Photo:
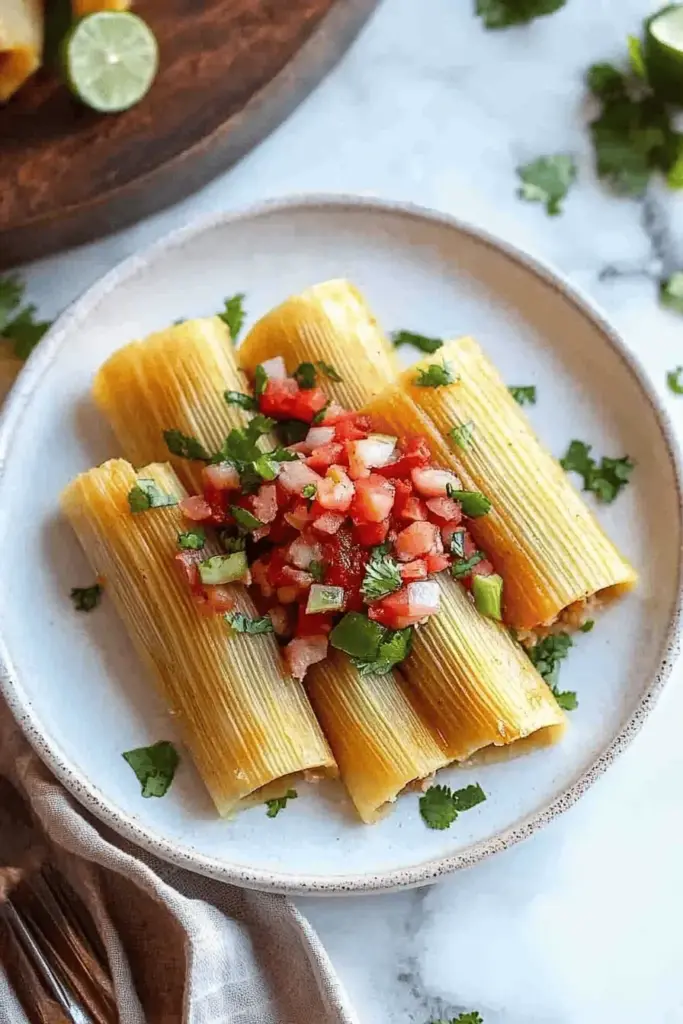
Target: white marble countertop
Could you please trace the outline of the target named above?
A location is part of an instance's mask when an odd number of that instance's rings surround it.
[[[54,314],[116,262],[163,233],[206,212],[234,208],[257,199],[305,191],[344,191],[410,200],[464,216],[550,261],[599,301],[644,362],[679,427],[683,425],[683,400],[666,392],[665,371],[683,361],[683,320],[657,306],[656,277],[683,259],[683,199],[656,188],[644,203],[609,197],[593,179],[584,122],[582,75],[591,61],[622,56],[626,37],[657,4],[642,0],[570,0],[563,11],[522,29],[488,33],[472,14],[474,0],[387,0],[342,64],[275,134],[235,168],[190,200],[118,236],[26,268],[30,294],[45,314]],[[338,900],[301,900],[299,904],[319,931],[364,1024],[419,1024],[466,1009],[478,1009],[490,1024],[683,1024],[683,883],[683,746],[679,740],[683,709],[683,684],[678,674],[638,741],[579,805],[531,841],[432,888],[386,896]],[[539,155],[566,151],[580,157],[580,177],[561,218],[547,218],[541,206],[516,199],[515,166]]]

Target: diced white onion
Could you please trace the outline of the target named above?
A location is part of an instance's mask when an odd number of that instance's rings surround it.
[[[424,581],[417,581],[409,584],[407,588],[410,606],[418,606],[425,609],[425,614],[429,611],[438,611],[440,604],[440,591],[439,584],[434,580],[428,580]]]
[[[304,487],[310,484],[318,485],[322,478],[302,461],[295,462],[285,462],[280,464],[279,481],[284,488],[291,493],[301,494]]]
[[[290,544],[288,552],[288,560],[295,566],[300,569],[305,570],[309,568],[311,562],[322,560],[322,549],[321,545],[314,541],[306,541],[302,537],[298,537]]]
[[[284,360],[281,356],[277,356],[265,361],[261,364],[262,368],[269,379],[280,380],[287,378],[287,373]]]
[[[387,440],[381,435],[375,435],[355,442],[355,450],[358,458],[368,468],[375,468],[387,465],[392,459],[395,447],[395,439],[391,438]]]
[[[305,443],[312,449],[329,443],[333,441],[335,434],[335,428],[330,426],[320,426],[318,427],[312,427],[309,431],[305,439]]]

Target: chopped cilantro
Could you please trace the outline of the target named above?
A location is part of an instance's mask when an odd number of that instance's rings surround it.
[[[407,344],[411,345],[426,354],[432,354],[442,347],[444,343],[442,339],[429,337],[420,334],[403,330],[393,332],[391,339],[395,347]]]
[[[300,388],[304,390],[309,390],[314,388],[316,384],[316,369],[313,363],[309,362],[302,362],[294,371],[292,376],[297,382]]]
[[[343,379],[335,368],[331,365],[319,359],[315,364],[318,368],[326,377],[335,382],[339,383],[343,382]]]
[[[266,615],[258,618],[249,617],[241,613],[235,612],[226,614],[225,618],[233,629],[237,632],[252,635],[268,634],[273,632],[273,625],[270,617]]]
[[[20,281],[17,275],[9,275],[4,277],[0,277],[0,334],[3,333],[5,325],[9,322],[21,303],[24,292],[24,286]]]
[[[315,414],[311,421],[311,425],[316,426],[322,424],[326,416],[329,407],[332,401],[328,401],[325,405],[320,411]]]
[[[203,527],[199,526],[195,526],[192,530],[179,533],[177,538],[178,546],[181,550],[202,550],[205,544],[205,531]]]
[[[660,302],[669,308],[679,313],[683,313],[683,271],[677,271],[668,278],[660,283]]]
[[[572,711],[578,709],[578,699],[575,691],[560,691],[553,687],[551,687],[553,694],[559,706],[566,711]]]
[[[254,395],[257,400],[264,392],[268,382],[268,376],[262,365],[258,364],[256,367],[254,373]]]
[[[633,72],[640,80],[647,81],[647,71],[644,57],[642,41],[637,36],[631,35],[627,35],[627,45],[630,65]]]
[[[98,606],[101,600],[103,589],[101,583],[96,583],[90,587],[82,588],[77,587],[71,589],[70,594],[75,610],[79,611],[88,612],[92,610]]]
[[[130,510],[134,515],[151,509],[178,505],[178,499],[161,491],[153,479],[139,478],[136,484],[127,495]]]
[[[588,620],[579,627],[581,632],[586,633],[591,632],[593,629],[595,624],[594,620]]]
[[[545,157],[541,157],[517,169],[517,173],[522,183],[518,191],[518,197],[531,202],[539,202],[544,204],[548,215],[555,216],[561,213],[561,205],[576,177],[576,165],[573,156],[562,154]]]
[[[536,403],[536,386],[510,386],[508,389],[514,400],[521,406],[528,405],[532,405]]]
[[[229,330],[233,343],[236,343],[243,326],[245,315],[244,305],[245,293],[238,293],[224,300],[224,311],[218,314],[219,318],[225,323]]]
[[[176,429],[163,431],[164,440],[170,452],[179,457],[191,460],[210,461],[211,455],[196,437],[185,435],[180,431]]]
[[[578,473],[583,479],[583,490],[594,493],[602,503],[611,503],[628,483],[635,464],[628,456],[620,458],[603,457],[598,465],[590,454],[591,446],[574,439],[560,463],[565,470]]]
[[[449,432],[449,437],[455,445],[465,450],[470,447],[475,428],[472,420],[452,428]]]
[[[578,706],[578,701],[575,691],[559,691],[557,684],[560,666],[560,662],[566,658],[573,644],[573,640],[569,634],[563,632],[556,634],[551,634],[538,641],[534,646],[525,649],[529,658],[539,673],[549,686],[558,703],[563,709],[568,711],[575,710]]]
[[[607,63],[596,63],[589,68],[586,77],[586,81],[589,89],[598,99],[609,99],[624,95],[626,91],[626,79],[623,73],[611,64]]]
[[[549,15],[561,9],[565,4],[567,0],[476,0],[475,12],[482,18],[486,29],[498,29],[527,23],[538,17]]]
[[[142,787],[142,797],[163,797],[168,790],[172,782],[180,759],[177,751],[171,741],[160,741],[150,746],[138,748],[123,753],[123,757],[131,767]]]
[[[229,405],[235,405],[247,411],[252,411],[258,409],[258,404],[254,398],[247,394],[235,391],[226,390],[224,393],[224,398]]]
[[[425,368],[418,367],[418,375],[414,378],[413,383],[415,386],[427,388],[435,388],[448,385],[454,383],[458,378],[453,374],[451,366],[447,361],[443,360],[441,364],[434,363]]]
[[[246,540],[244,536],[232,536],[226,531],[222,531],[219,538],[226,553],[234,553],[246,550]]]
[[[433,1021],[432,1024],[484,1024],[484,1021],[480,1014],[476,1011],[460,1013],[457,1018],[453,1018],[449,1021],[440,1020],[438,1021]]]
[[[279,423],[278,426],[280,434],[285,445],[290,445],[298,443],[304,440],[307,435],[309,428],[308,424],[298,420],[287,420]]]
[[[480,492],[456,490],[451,484],[446,484],[447,496],[460,503],[464,515],[469,518],[477,518],[485,515],[489,513],[492,507],[489,499]]]
[[[447,785],[435,785],[430,787],[420,799],[419,803],[421,816],[426,825],[431,829],[442,830],[449,828],[461,812],[468,810],[486,800],[486,795],[479,784],[474,784],[453,792]]]
[[[464,548],[465,528],[459,528],[454,531],[451,539],[450,548],[451,554],[458,558],[464,558]]]
[[[324,582],[325,568],[324,562],[320,560],[313,560],[309,565],[307,570],[316,582],[320,583]]]
[[[376,658],[369,660],[357,658],[352,658],[352,662],[357,668],[361,676],[369,674],[382,675],[389,673],[393,667],[403,661],[408,655],[412,646],[413,628],[408,627],[400,630],[385,630],[384,636],[379,645]]]
[[[317,486],[312,483],[306,485],[302,488],[301,495],[305,498],[311,500],[315,498],[317,493]]]
[[[484,553],[480,551],[476,551],[471,555],[467,559],[463,558],[454,563],[451,567],[451,573],[455,579],[462,579],[468,575],[475,566],[485,559]]]
[[[251,532],[258,529],[264,525],[259,519],[248,510],[234,505],[230,505],[230,512],[238,526],[247,532]]]
[[[279,812],[287,806],[287,802],[298,797],[296,790],[289,788],[284,796],[266,800],[267,814],[268,818],[273,818],[277,816]]]
[[[24,286],[15,275],[0,278],[0,336],[13,342],[14,354],[21,359],[26,359],[52,324],[47,321],[35,320],[36,308],[33,304],[28,304],[21,308],[24,291]]]
[[[400,589],[402,585],[402,580],[398,564],[394,558],[375,547],[366,566],[364,579],[361,588],[361,592],[368,603],[376,601]]]
[[[668,386],[671,391],[676,394],[679,395],[683,394],[683,366],[679,366],[668,372],[666,377]]]

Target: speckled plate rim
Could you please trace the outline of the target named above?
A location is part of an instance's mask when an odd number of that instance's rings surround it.
[[[438,856],[406,868],[391,869],[384,872],[325,876],[295,876],[269,869],[251,869],[242,864],[226,864],[198,853],[194,848],[170,842],[117,807],[70,762],[39,718],[13,667],[4,639],[0,633],[0,691],[33,749],[81,805],[122,836],[164,860],[189,870],[243,887],[294,895],[342,895],[396,890],[428,884],[445,875],[470,866],[531,836],[575,803],[603,773],[636,736],[659,697],[680,651],[683,604],[683,551],[678,550],[677,597],[661,650],[659,668],[645,689],[636,709],[608,746],[579,777],[545,808],[527,817],[523,822],[451,855]],[[143,251],[121,262],[76,300],[58,319],[24,367],[0,415],[0,483],[15,429],[42,376],[48,371],[68,334],[96,307],[103,297],[151,264],[168,250],[181,248],[206,231],[270,214],[331,209],[368,212],[424,221],[461,233],[517,264],[573,305],[602,335],[631,374],[656,416],[676,482],[679,529],[683,534],[683,462],[673,427],[638,360],[632,355],[598,306],[554,269],[499,238],[456,217],[408,203],[339,194],[309,194],[259,203],[238,211],[210,216],[165,236]]]

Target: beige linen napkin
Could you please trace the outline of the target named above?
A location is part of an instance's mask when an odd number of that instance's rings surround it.
[[[35,823],[35,843],[47,843],[49,860],[61,870],[87,905],[106,950],[122,1024],[358,1024],[326,953],[308,922],[286,897],[244,890],[170,866],[119,838],[89,815],[59,784],[28,745],[0,697],[0,773],[14,785],[32,813]],[[0,1022],[28,1024],[0,963]],[[0,831],[0,864],[8,848],[7,828]]]

